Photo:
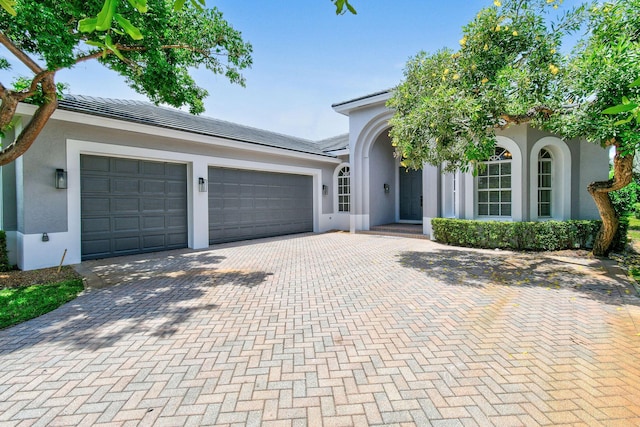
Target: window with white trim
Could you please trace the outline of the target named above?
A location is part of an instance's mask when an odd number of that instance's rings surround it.
[[[510,152],[504,148],[500,147],[496,147],[493,155],[484,163],[484,167],[480,167],[477,179],[477,191],[478,201],[477,206],[478,212],[478,216],[493,217],[511,217],[512,213],[511,205],[512,201],[511,176],[512,170],[512,156]]]
[[[539,151],[538,162],[538,217],[551,217],[552,209],[552,157],[550,152],[545,149]]]
[[[345,166],[340,169],[337,175],[338,202],[338,212],[350,212],[350,170],[349,166]]]

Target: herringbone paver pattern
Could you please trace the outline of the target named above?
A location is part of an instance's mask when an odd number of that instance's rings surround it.
[[[466,425],[640,425],[640,300],[629,283],[606,263],[586,258],[457,249],[422,240],[393,237],[331,233],[216,246],[205,252],[181,251],[84,263],[109,286],[90,290],[71,303],[47,315],[0,332],[0,425],[334,425]]]

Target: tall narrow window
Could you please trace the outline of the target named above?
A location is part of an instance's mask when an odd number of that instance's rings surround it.
[[[552,157],[549,151],[542,149],[539,154],[538,161],[538,217],[551,217],[552,207]]]
[[[350,212],[350,169],[347,165],[338,172],[337,180],[338,196],[338,212]]]
[[[485,167],[480,168],[477,179],[478,199],[478,216],[499,217],[510,217],[512,211],[511,207],[512,197],[511,181],[512,159],[511,153],[507,150],[501,147],[496,147],[494,154],[484,163]]]

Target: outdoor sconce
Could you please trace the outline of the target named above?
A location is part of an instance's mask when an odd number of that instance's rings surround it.
[[[323,184],[322,187],[322,193],[325,197],[326,196],[328,195],[328,186]]]
[[[384,182],[383,188],[385,193],[389,193],[390,192],[390,188],[389,184],[385,183]]]
[[[56,169],[55,174],[55,188],[58,189],[67,189],[67,172],[62,169]]]
[[[199,192],[206,192],[208,191],[207,184],[207,180],[201,177],[198,180],[198,184]]]

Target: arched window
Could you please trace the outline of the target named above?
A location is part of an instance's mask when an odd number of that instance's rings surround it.
[[[538,160],[538,217],[546,217],[548,218],[552,216],[552,157],[550,152],[545,149],[541,149],[539,153]]]
[[[339,171],[337,175],[338,202],[338,212],[350,212],[350,170],[349,166],[343,166]]]
[[[478,202],[478,216],[497,217],[511,217],[512,213],[512,185],[511,181],[512,167],[512,156],[510,152],[504,148],[500,147],[496,147],[493,155],[484,163],[484,167],[480,167],[477,180]]]

